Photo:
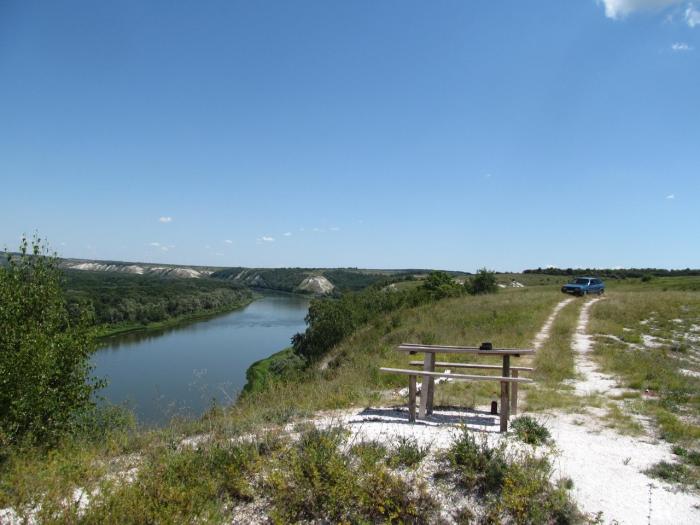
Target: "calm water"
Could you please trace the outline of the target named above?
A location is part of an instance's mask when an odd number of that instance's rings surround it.
[[[128,334],[113,340],[92,357],[96,376],[107,377],[109,384],[100,394],[114,404],[126,403],[135,411],[140,422],[147,424],[159,424],[167,421],[174,415],[199,415],[209,407],[213,397],[221,404],[230,404],[246,383],[245,374],[249,364],[289,346],[291,336],[305,328],[304,319],[310,302],[305,298],[284,295],[266,295],[243,309],[211,319],[172,329],[144,334]]]

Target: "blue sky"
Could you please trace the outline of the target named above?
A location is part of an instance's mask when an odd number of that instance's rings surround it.
[[[539,266],[619,266],[700,267],[700,2],[665,0],[438,1],[370,0],[168,2],[0,1],[0,245],[14,250],[22,233],[38,230],[63,256],[225,266],[338,266],[516,270]]]

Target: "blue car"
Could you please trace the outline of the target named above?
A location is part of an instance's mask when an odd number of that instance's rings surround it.
[[[594,293],[600,295],[604,293],[605,289],[605,285],[601,279],[593,277],[577,277],[571,282],[564,285],[561,289],[562,292],[579,296],[583,296]]]

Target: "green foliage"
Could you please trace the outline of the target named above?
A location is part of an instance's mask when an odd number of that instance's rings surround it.
[[[511,429],[520,440],[528,444],[535,445],[539,445],[546,444],[551,438],[549,430],[532,417],[525,415],[526,416],[521,416],[511,422]]]
[[[304,368],[306,361],[294,352],[292,348],[288,348],[252,364],[246,371],[246,379],[247,381],[242,393],[246,395],[263,390],[272,381],[282,379],[291,379]]]
[[[325,270],[321,273],[341,292],[350,291],[358,291],[364,289],[381,282],[388,281],[387,276],[373,273],[346,269],[334,269],[330,270]]]
[[[163,277],[109,272],[99,272],[68,270],[65,274],[65,282],[64,286],[69,310],[79,311],[89,305],[94,311],[94,323],[100,325],[144,325],[192,315],[229,310],[242,306],[252,299],[250,291],[239,284],[206,278],[194,279],[176,279]]]
[[[671,483],[675,483],[692,486],[696,488],[700,488],[700,475],[692,470],[686,465],[679,463],[673,463],[662,461],[655,464],[644,472],[650,476]]]
[[[165,446],[153,448],[140,464],[136,478],[132,483],[104,480],[97,496],[90,497],[92,502],[79,522],[87,524],[100,524],[104,523],[123,524],[221,522],[223,510],[226,504],[250,500],[254,495],[250,481],[258,466],[260,453],[255,444],[216,443],[212,446],[194,449],[188,448],[177,449]]]
[[[482,494],[501,491],[508,466],[505,450],[505,442],[494,447],[490,447],[485,437],[480,443],[466,427],[462,427],[460,434],[456,437],[453,443],[444,456],[444,460],[455,473],[459,484],[469,490],[474,490]]]
[[[301,521],[316,521],[340,523],[432,523],[437,513],[437,503],[418,487],[412,487],[397,476],[391,473],[379,462],[354,462],[352,453],[343,451],[345,434],[337,429],[319,430],[314,428],[302,434],[297,445],[286,451],[280,459],[281,464],[268,476],[269,490],[273,506],[272,518],[274,523],[295,523]]]
[[[90,378],[89,358],[94,349],[94,342],[88,332],[89,319],[84,311],[78,312],[71,318],[65,305],[60,283],[61,276],[54,257],[49,257],[45,246],[39,238],[34,238],[30,247],[26,237],[21,243],[19,256],[8,258],[8,265],[0,270],[0,442],[16,443],[22,441],[50,445],[75,427],[80,415],[92,408],[92,393],[101,386],[100,382]]]
[[[415,438],[399,436],[392,450],[387,459],[387,464],[394,468],[399,467],[403,467],[412,468],[417,466],[429,453],[429,446],[420,446]]]
[[[523,524],[536,523],[559,523],[563,524],[583,522],[583,518],[567,491],[572,487],[569,483],[554,484],[551,480],[553,469],[547,457],[530,453],[508,454],[504,442],[491,447],[485,437],[479,443],[465,426],[461,432],[444,455],[442,460],[447,469],[441,474],[455,476],[457,482],[464,488],[480,495],[485,503],[486,522],[503,522]]]
[[[452,297],[459,296],[464,289],[458,285],[450,275],[443,271],[434,271],[427,276],[422,286],[434,299],[441,299],[447,297]]]
[[[469,294],[473,295],[488,294],[495,293],[498,291],[497,280],[495,272],[489,270],[484,268],[478,270],[476,274],[465,282],[465,287]]]

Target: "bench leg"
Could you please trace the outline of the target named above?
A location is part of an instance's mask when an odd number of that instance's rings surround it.
[[[408,404],[409,418],[409,422],[416,422],[416,375],[409,375],[409,395]]]
[[[429,415],[433,414],[434,395],[435,387],[435,378],[431,376],[428,380],[428,386],[427,409],[427,414]],[[430,367],[430,371],[434,371],[435,367],[436,355],[433,353],[431,353]]]
[[[507,432],[510,408],[509,383],[507,382],[501,382],[501,401],[500,424],[500,432]],[[504,354],[503,359],[503,366],[502,373],[503,377],[509,377],[510,373],[510,356]]]
[[[511,386],[511,396],[510,411],[513,416],[517,415],[518,391],[518,383],[514,382]],[[511,374],[513,378],[518,378],[519,376],[518,370],[513,370]]]
[[[424,418],[428,412],[428,400],[430,396],[430,376],[422,376],[422,382],[420,398],[419,417]],[[423,371],[434,371],[434,366],[435,358],[434,354],[426,353],[424,359]]]

